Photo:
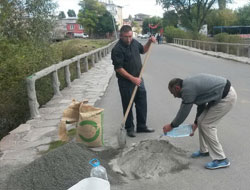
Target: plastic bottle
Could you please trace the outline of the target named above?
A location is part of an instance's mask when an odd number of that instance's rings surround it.
[[[174,128],[170,131],[164,134],[165,136],[174,137],[182,137],[189,136],[192,132],[192,125],[188,124],[184,124],[182,125],[177,126],[179,127]]]
[[[94,167],[91,170],[90,175],[91,177],[95,177],[105,179],[103,180],[108,180],[106,169],[101,165],[100,166],[100,161],[97,159],[95,158],[89,161],[89,163]]]

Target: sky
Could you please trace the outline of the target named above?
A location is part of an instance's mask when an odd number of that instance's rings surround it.
[[[123,18],[128,18],[129,15],[133,16],[136,14],[140,13],[147,14],[151,16],[157,16],[162,17],[164,10],[158,5],[156,5],[156,0],[113,0],[114,4],[118,5],[123,7]],[[77,14],[80,8],[78,4],[80,0],[55,0],[58,4],[59,5],[58,12],[60,11],[64,11],[67,16],[67,10],[71,9],[75,10],[76,14]],[[234,3],[229,5],[228,8],[232,9],[236,9],[250,3],[250,0],[234,0]]]

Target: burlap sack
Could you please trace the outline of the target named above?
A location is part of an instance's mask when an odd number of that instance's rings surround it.
[[[88,105],[86,101],[82,102],[78,102],[74,100],[73,100],[71,104],[68,108],[64,110],[62,119],[61,120],[59,127],[59,138],[63,141],[68,141],[69,139],[67,135],[66,123],[76,123],[77,121],[77,134],[76,141],[79,142],[84,143],[86,146],[91,147],[99,147],[103,145],[103,112],[104,110],[100,108],[96,108],[92,106]]]
[[[103,109],[100,108],[96,108],[86,104],[81,104],[79,110],[79,118],[77,128],[77,142],[82,142],[88,146],[91,147],[95,147],[102,146],[103,144]]]

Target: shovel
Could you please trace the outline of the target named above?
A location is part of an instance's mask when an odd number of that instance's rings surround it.
[[[138,87],[137,84],[134,88],[130,101],[125,113],[123,120],[121,124],[121,128],[119,128],[118,134],[117,136],[118,144],[120,148],[124,148],[126,144],[126,132],[125,125],[128,115],[128,114],[130,110],[135,97],[136,92],[137,92]],[[144,69],[146,63],[150,54],[151,49],[151,45],[150,43],[149,49],[144,60],[139,76],[140,80],[142,77],[142,76]]]

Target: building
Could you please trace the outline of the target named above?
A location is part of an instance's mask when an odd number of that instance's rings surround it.
[[[99,2],[104,4],[107,10],[108,11],[112,14],[116,22],[116,25],[118,25],[118,29],[120,29],[122,27],[123,23],[122,10],[122,6],[117,6],[119,5],[114,4],[112,0],[99,0]]]
[[[64,39],[66,36],[72,38],[76,36],[79,36],[84,34],[84,30],[83,26],[77,23],[77,18],[75,17],[69,17],[67,18],[59,19],[56,21],[56,25],[53,34],[53,39],[58,39],[56,40]]]
[[[138,13],[140,14],[136,14],[134,17],[134,20],[137,21],[142,21],[146,19],[146,18],[150,18],[150,15],[146,15],[146,14]]]

